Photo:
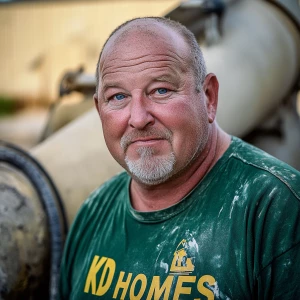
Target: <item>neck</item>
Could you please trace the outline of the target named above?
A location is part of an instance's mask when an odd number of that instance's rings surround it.
[[[230,136],[219,128],[216,123],[213,123],[207,144],[202,152],[189,168],[176,177],[172,178],[165,182],[156,186],[148,186],[140,183],[132,178],[132,180],[130,188],[131,200],[132,205],[136,210],[148,212],[150,211],[159,210],[169,207],[177,203],[193,189],[211,169],[228,148],[230,143]]]

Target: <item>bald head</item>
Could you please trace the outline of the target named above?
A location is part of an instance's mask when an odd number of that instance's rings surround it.
[[[98,91],[99,80],[101,71],[100,68],[102,57],[105,56],[108,48],[112,51],[113,47],[125,42],[127,37],[135,32],[139,33],[137,36],[141,37],[141,34],[147,37],[153,37],[165,44],[166,40],[173,41],[175,47],[177,39],[182,39],[186,47],[186,54],[185,60],[188,67],[192,69],[194,75],[196,90],[200,91],[206,75],[206,68],[204,59],[202,53],[193,33],[189,31],[186,27],[177,22],[168,19],[157,17],[149,17],[145,18],[137,18],[126,22],[122,24],[114,30],[106,41],[100,54],[97,65],[96,74],[97,83],[96,86],[96,91]],[[164,29],[168,29],[168,36],[164,35]],[[138,47],[139,43],[138,38],[135,42]]]

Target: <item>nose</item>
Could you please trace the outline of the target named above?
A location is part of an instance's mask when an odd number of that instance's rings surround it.
[[[138,95],[132,95],[132,97],[130,105],[130,116],[129,121],[128,123],[130,127],[141,130],[150,125],[154,124],[155,120],[151,112],[151,107],[150,109],[151,104],[149,98],[148,100],[146,96],[144,96],[140,94]]]

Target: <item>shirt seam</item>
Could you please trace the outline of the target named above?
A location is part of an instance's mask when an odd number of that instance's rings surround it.
[[[260,277],[262,272],[268,267],[277,259],[291,250],[296,247],[300,245],[300,241],[298,241],[298,242],[290,247],[286,250],[281,253],[273,258],[272,258],[270,262],[265,265],[267,266],[262,267],[262,268],[257,274],[255,277],[256,277],[256,280]]]
[[[272,175],[278,179],[281,182],[285,185],[287,186],[287,187],[297,199],[300,203],[300,197],[298,194],[288,182],[276,174],[269,170],[256,164],[249,162],[242,158],[238,156],[237,156],[233,153],[232,155],[234,158],[239,160],[246,164],[264,171]]]

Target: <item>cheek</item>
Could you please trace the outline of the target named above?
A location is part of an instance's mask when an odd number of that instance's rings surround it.
[[[168,108],[168,113],[163,115],[161,113],[161,118],[162,122],[166,127],[172,131],[173,135],[173,143],[174,151],[183,153],[188,152],[190,147],[195,147],[199,142],[203,134],[205,134],[207,126],[206,125],[208,119],[206,111],[203,105],[192,105],[185,103],[181,103],[172,106]]]
[[[125,114],[120,111],[110,111],[108,112],[102,111],[100,115],[101,120],[102,124],[103,130],[107,136],[107,138],[113,137],[117,137],[122,134],[122,132],[126,127],[128,123],[127,119],[125,118]]]
[[[126,129],[126,124],[127,124],[120,114],[114,113],[103,113],[101,116],[102,127],[105,140],[108,148],[112,155],[115,156],[116,154],[120,155],[121,149],[120,144],[120,140],[124,133]]]

